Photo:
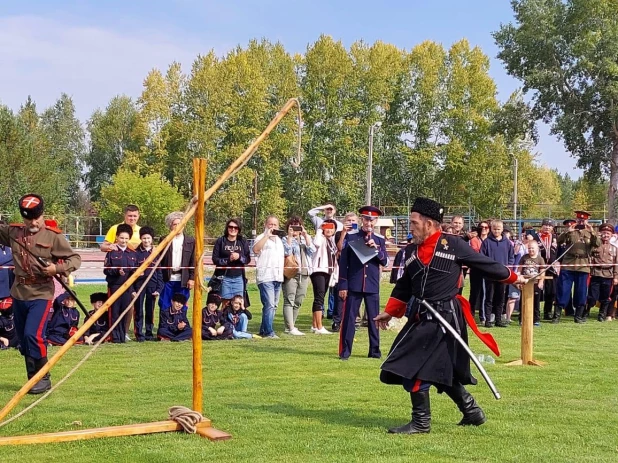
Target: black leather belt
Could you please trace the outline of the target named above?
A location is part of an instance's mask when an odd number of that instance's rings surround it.
[[[174,275],[180,274],[183,272],[181,271],[171,271],[171,274]]]
[[[31,277],[17,277],[17,283],[21,285],[26,285],[43,284],[47,283],[51,281],[51,278]]]

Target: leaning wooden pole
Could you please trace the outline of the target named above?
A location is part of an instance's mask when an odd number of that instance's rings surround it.
[[[135,281],[148,267],[160,253],[171,242],[174,237],[182,231],[197,209],[197,198],[193,197],[192,203],[178,226],[155,248],[151,254],[124,284],[114,293],[108,299],[77,331],[58,351],[54,356],[50,358],[47,364],[28,381],[21,388],[0,411],[0,420],[4,419],[27,393],[66,353],[76,342],[108,309]],[[256,150],[260,143],[264,140],[295,104],[300,104],[296,98],[291,98],[272,120],[264,131],[228,168],[219,178],[204,194],[203,202],[207,201],[227,179],[231,177],[239,168],[247,162]]]
[[[193,180],[194,184],[193,191],[197,198],[197,206],[194,220],[195,228],[195,274],[194,278],[195,284],[193,298],[193,332],[192,336],[193,368],[193,410],[202,413],[203,407],[203,391],[202,352],[202,335],[201,331],[202,321],[201,317],[202,299],[202,286],[204,278],[203,263],[204,241],[204,197],[206,170],[206,159],[193,159]]]

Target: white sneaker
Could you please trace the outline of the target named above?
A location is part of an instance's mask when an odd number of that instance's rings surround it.
[[[289,334],[290,332],[291,331],[287,328],[285,328],[284,333]]]
[[[323,327],[319,329],[316,329],[315,334],[321,334],[328,335],[332,335],[333,333],[329,331],[324,327]]]
[[[132,340],[127,333],[126,335],[125,333],[125,341],[127,342],[131,342]]]
[[[312,332],[314,333],[318,331],[315,327],[312,326],[311,328],[311,332]]]
[[[295,336],[304,336],[305,334],[300,331],[295,327],[290,330],[289,330],[288,334]]]

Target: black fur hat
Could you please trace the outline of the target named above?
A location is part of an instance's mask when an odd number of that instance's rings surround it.
[[[108,295],[104,292],[95,292],[97,293],[92,293],[90,296],[90,300],[91,304],[93,304],[100,301],[101,302],[105,303],[107,301]]]
[[[171,300],[175,302],[178,302],[184,305],[185,305],[188,299],[184,294],[180,293],[176,293],[172,296]]]
[[[21,197],[18,203],[21,216],[27,219],[32,220],[39,218],[43,214],[44,210],[44,202],[42,197],[38,195],[34,194],[28,194]]]
[[[443,220],[444,207],[439,203],[431,199],[422,197],[417,197],[415,200],[410,212],[416,212],[431,219],[435,220],[441,223]]]
[[[140,228],[139,233],[140,238],[144,236],[145,235],[150,235],[154,240],[155,234],[154,230],[152,227],[148,226],[145,226]]]

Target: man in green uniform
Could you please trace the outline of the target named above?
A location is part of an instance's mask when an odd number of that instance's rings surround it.
[[[571,225],[568,230],[562,233],[557,240],[558,246],[565,245],[567,250],[562,258],[557,295],[557,305],[552,323],[559,323],[563,308],[568,304],[572,289],[574,285],[573,300],[573,306],[575,311],[574,318],[575,323],[581,323],[585,322],[584,315],[586,307],[587,287],[590,270],[590,256],[593,250],[601,244],[599,239],[588,222],[590,215],[587,211],[575,211],[576,217],[576,223]]]
[[[78,269],[81,263],[81,257],[72,250],[64,235],[56,228],[47,226],[43,217],[44,207],[43,198],[35,194],[28,194],[19,199],[19,209],[24,222],[0,226],[0,244],[11,247],[14,260],[14,271],[15,277],[11,292],[13,300],[14,318],[18,337],[20,338],[20,352],[25,358],[28,379],[32,378],[47,362],[47,342],[45,335],[54,292],[53,276],[59,274],[67,274]],[[39,394],[51,388],[51,382],[48,374],[30,389],[29,394]],[[44,259],[45,265],[38,261],[37,257]]]

